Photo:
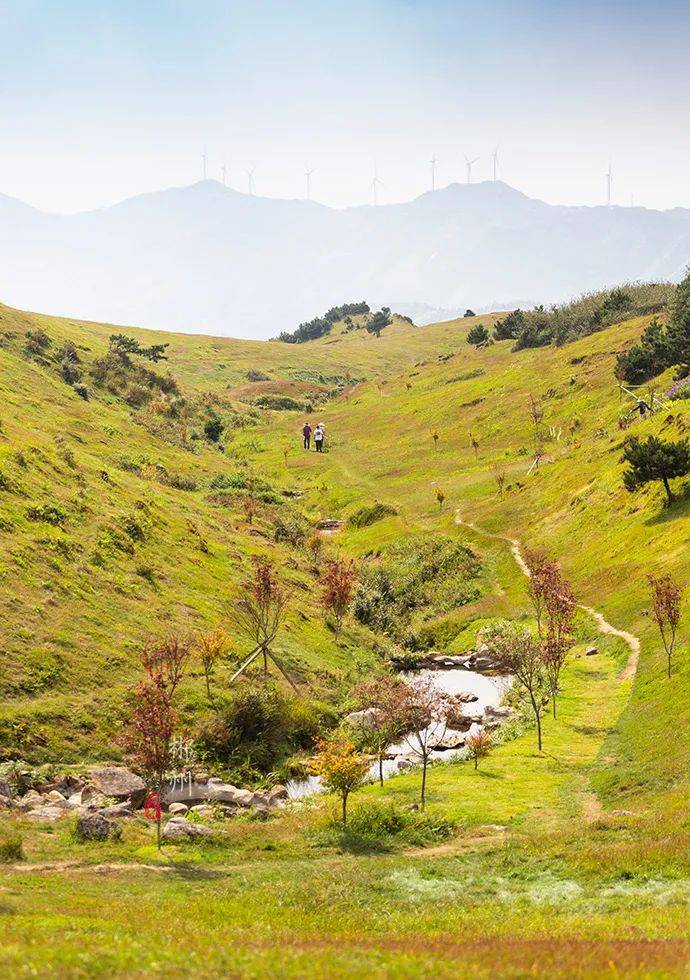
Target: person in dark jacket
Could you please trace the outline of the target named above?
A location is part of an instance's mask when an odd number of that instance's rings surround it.
[[[309,450],[312,432],[312,429],[308,421],[306,421],[302,430],[303,438],[304,449]]]

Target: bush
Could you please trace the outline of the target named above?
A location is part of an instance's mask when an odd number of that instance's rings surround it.
[[[286,395],[274,395],[266,394],[260,396],[254,400],[254,405],[261,407],[280,411],[284,410],[305,411],[306,409],[305,403]]]
[[[21,836],[16,831],[4,831],[0,837],[0,863],[10,863],[23,860],[24,856],[23,849],[23,842]]]
[[[388,516],[398,515],[398,511],[390,505],[377,502],[372,505],[362,507],[350,516],[348,523],[352,526],[358,528],[362,528],[370,526]]]
[[[325,727],[334,724],[336,718],[326,706],[310,699],[288,695],[271,683],[249,683],[226,694],[224,703],[201,725],[197,740],[200,748],[208,757],[236,770],[266,774],[297,751],[311,748],[314,739]]]
[[[220,418],[216,415],[212,415],[204,424],[204,433],[207,439],[212,442],[217,443],[225,428],[224,424]]]
[[[410,628],[451,608],[465,604],[476,596],[477,588],[469,583],[480,574],[481,566],[474,553],[454,539],[440,534],[416,535],[386,548],[381,555],[378,563],[364,564],[353,603],[353,614],[359,622],[378,632],[386,633],[400,642],[409,634]]]
[[[58,505],[52,504],[42,504],[28,507],[26,513],[28,519],[35,522],[42,522],[61,527],[67,522],[68,518],[66,511]]]
[[[493,335],[496,340],[511,339],[515,341],[514,350],[543,346],[553,343],[560,345],[567,343],[629,318],[660,312],[672,300],[675,287],[670,283],[632,283],[625,286],[584,295],[567,303],[553,306],[546,311],[542,306],[530,311],[514,310],[495,324]]]
[[[175,489],[192,492],[198,489],[198,483],[193,477],[186,475],[172,472],[167,474],[162,478],[162,482]]]
[[[257,382],[266,381],[270,380],[269,376],[262,371],[253,369],[248,370],[245,376],[249,382]]]
[[[82,399],[86,401],[89,397],[89,393],[88,389],[86,385],[82,383],[77,383],[73,385],[73,389]]]
[[[487,328],[482,324],[477,324],[471,328],[467,336],[467,342],[472,345],[479,346],[485,343],[489,340],[489,333]]]
[[[426,813],[412,812],[391,802],[367,801],[352,807],[346,829],[343,829],[340,817],[335,812],[328,815],[326,825],[316,829],[317,843],[327,846],[335,846],[354,851],[387,851],[402,847],[422,847],[440,843],[450,838],[456,830],[456,825],[444,816],[433,811]]]

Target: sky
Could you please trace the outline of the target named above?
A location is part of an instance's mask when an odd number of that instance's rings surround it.
[[[191,183],[201,178],[205,150],[208,176],[219,179],[224,164],[229,185],[246,192],[251,169],[256,193],[271,197],[305,197],[307,169],[312,169],[311,197],[334,207],[371,203],[373,175],[378,174],[378,203],[408,200],[431,188],[431,157],[436,157],[436,186],[466,180],[466,158],[474,159],[472,180],[490,179],[493,149],[498,148],[498,177],[526,193],[552,203],[593,205],[606,202],[606,172],[611,159],[613,203],[660,208],[690,205],[690,5],[684,0],[510,2],[503,0],[139,0],[0,0],[0,192],[50,211],[66,213],[103,206],[142,192]]]

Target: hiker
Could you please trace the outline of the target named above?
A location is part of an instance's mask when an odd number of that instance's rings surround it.
[[[303,436],[303,441],[304,449],[309,450],[311,441],[312,429],[308,421],[306,421],[303,428],[302,432]]]
[[[315,447],[317,452],[323,452],[323,444],[325,433],[324,427],[322,423],[318,423],[314,431]]]

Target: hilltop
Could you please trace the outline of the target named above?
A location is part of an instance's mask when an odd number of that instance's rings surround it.
[[[641,208],[553,206],[531,198],[499,181],[467,185],[455,183],[405,203],[335,209],[311,201],[270,199],[241,193],[211,180],[138,196],[110,207],[67,216],[44,213],[0,195],[0,297],[16,306],[90,318],[111,318],[121,323],[229,336],[269,337],[327,307],[364,295],[375,306],[385,305],[428,322],[465,309],[500,309],[563,301],[579,293],[631,280],[680,279],[690,245],[690,211],[679,208],[664,212]]]

